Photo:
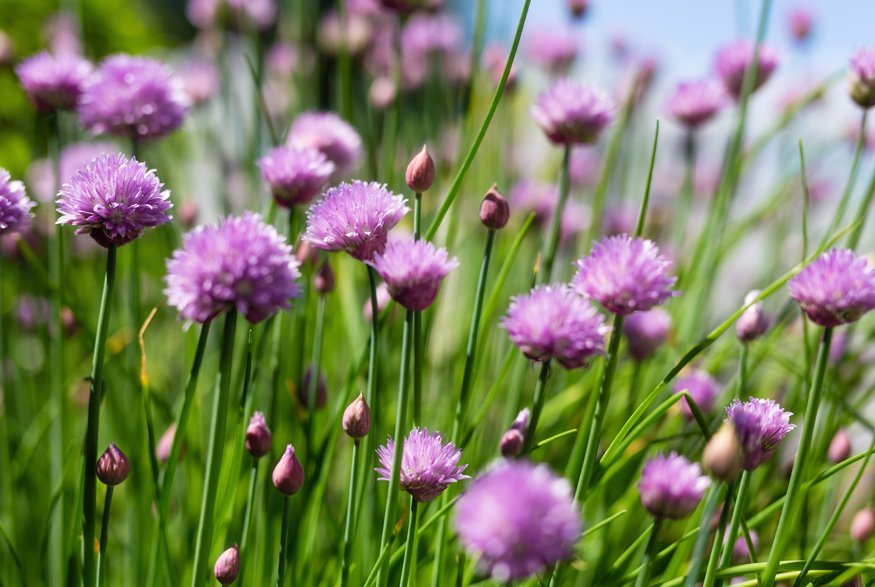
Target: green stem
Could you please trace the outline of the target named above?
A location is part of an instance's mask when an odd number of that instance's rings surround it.
[[[394,438],[394,450],[388,490],[380,544],[380,552],[385,548],[389,540],[394,522],[394,512],[400,480],[401,457],[403,453],[405,422],[407,406],[407,394],[411,346],[410,342],[414,311],[408,310],[403,328],[399,387]],[[382,565],[377,578],[377,587],[384,587],[388,580],[388,560]]]
[[[562,215],[569,195],[569,166],[571,147],[570,143],[564,146],[560,183],[560,188],[558,202],[553,212],[543,257],[543,267],[539,275],[539,282],[550,282],[552,278],[552,270],[559,241]]]
[[[422,328],[422,312],[415,312],[414,316],[413,333],[413,422],[416,427],[422,426],[422,373],[423,351]],[[421,236],[421,222],[422,192],[416,192],[414,203],[414,239],[419,240]]]
[[[410,518],[408,525],[408,531],[404,560],[402,567],[402,573],[400,583],[400,587],[406,587],[408,586],[411,569],[415,564],[415,556],[416,556],[414,544],[416,539],[416,530],[418,518],[418,502],[411,497]]]
[[[859,223],[854,229],[848,239],[847,246],[850,250],[855,250],[858,245],[869,209],[870,205],[875,194],[875,173],[874,171],[872,177],[866,191],[865,197],[861,199],[860,204],[854,217],[859,219]]]
[[[106,585],[106,555],[108,539],[108,529],[113,492],[113,486],[107,486],[102,521],[102,525],[100,539],[100,547],[98,557],[98,585]]]
[[[635,583],[635,587],[647,587],[651,572],[651,564],[656,553],[656,549],[658,536],[663,523],[663,519],[657,518],[653,524],[649,540],[642,561],[641,569]]]
[[[717,529],[715,534],[703,584],[703,587],[713,587],[715,583],[715,576],[720,560],[720,555],[725,532],[731,509],[731,504],[733,496],[735,492],[734,484],[728,484],[722,510],[720,515]],[[730,555],[733,547],[730,544]]]
[[[105,277],[97,328],[92,366],[85,445],[85,476],[83,500],[83,510],[84,522],[82,543],[84,583],[85,587],[96,585],[97,581],[94,547],[96,507],[96,470],[101,396],[107,336],[115,282],[117,247],[111,243],[107,250],[107,259]]]
[[[204,479],[204,490],[198,527],[192,582],[192,587],[203,587],[206,578],[214,521],[215,504],[223,455],[226,423],[232,371],[234,342],[236,330],[237,311],[233,309],[226,313],[220,358],[220,367],[214,399],[209,446]]]
[[[792,535],[794,522],[797,514],[799,493],[811,446],[817,412],[819,406],[823,383],[833,332],[833,328],[825,328],[816,363],[814,376],[806,407],[798,449],[789,484],[785,497],[785,501],[772,546],[761,581],[761,587],[772,587],[782,558]]]
[[[736,397],[742,399],[743,399],[747,388],[747,374],[748,352],[749,351],[748,344],[742,343],[739,356],[738,375],[738,383]]]
[[[729,529],[725,539],[722,556],[722,567],[727,567],[731,565],[732,554],[746,505],[747,496],[750,486],[752,475],[751,471],[744,470],[739,481],[737,496],[729,525]]]
[[[378,305],[376,272],[369,264],[367,267],[370,287],[370,296],[372,313],[371,326],[368,370],[366,401],[373,411],[377,409],[377,364],[378,342],[379,326],[380,314]]]
[[[281,587],[283,583],[285,571],[286,552],[286,548],[288,536],[288,522],[289,506],[290,496],[284,496],[284,501],[281,528],[281,534],[279,546],[279,557],[277,581],[277,587]]]
[[[684,243],[689,231],[687,224],[695,190],[696,147],[697,146],[695,130],[689,130],[685,137],[684,149],[685,169],[684,181],[681,192],[681,200],[679,209],[678,220],[676,231],[675,250],[679,258],[682,258],[681,254],[684,248]]]
[[[325,295],[319,295],[317,301],[317,310],[311,364],[311,375],[308,386],[307,395],[308,446],[308,454],[312,456],[315,452],[315,424],[318,384],[320,378],[324,331],[326,300]]]
[[[824,239],[834,232],[841,222],[843,218],[852,193],[860,163],[862,152],[866,142],[868,109],[864,109],[861,117],[859,134],[852,163],[851,169],[839,206]]]
[[[690,566],[685,576],[682,581],[683,587],[693,587],[698,583],[699,571],[707,544],[709,532],[708,531],[717,505],[722,485],[714,485],[710,486],[700,518],[692,553]]]
[[[244,570],[246,569],[246,556],[249,551],[249,541],[252,516],[256,494],[259,459],[253,459],[253,463],[251,468],[250,481],[246,505],[239,555],[241,563],[238,575],[239,585],[245,584],[242,579]]]
[[[549,360],[542,363],[539,377],[535,388],[533,406],[527,430],[524,437],[524,441],[520,456],[526,457],[531,453],[540,417],[545,401],[545,388],[551,372],[551,364]]]
[[[349,568],[351,560],[352,542],[355,534],[354,521],[355,517],[354,506],[356,490],[356,475],[358,466],[360,441],[356,438],[353,443],[350,474],[350,481],[347,510],[347,515],[345,524],[343,557],[341,567],[341,587],[345,587],[348,583],[349,573]]]

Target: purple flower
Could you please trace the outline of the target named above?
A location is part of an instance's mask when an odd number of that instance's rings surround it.
[[[527,461],[501,460],[471,484],[458,501],[453,522],[465,550],[480,559],[480,563],[496,582],[504,583],[535,575],[548,566],[571,557],[574,546],[581,536],[581,525],[579,509],[573,498],[573,491],[569,482],[551,471],[546,465],[536,465]]]
[[[221,83],[220,74],[217,68],[211,61],[200,58],[194,58],[183,64],[179,70],[179,76],[182,81],[184,91],[194,105],[200,104],[208,100],[219,90]]]
[[[788,283],[788,287],[791,294],[811,321],[826,328],[854,322],[875,307],[875,273],[864,257],[859,257],[850,250],[844,249],[834,249],[825,253],[808,265]]]
[[[726,421],[734,425],[744,456],[744,468],[749,471],[756,469],[759,465],[769,459],[777,446],[790,431],[796,427],[788,422],[792,413],[784,411],[780,405],[771,400],[750,397],[750,401],[742,403],[738,398],[725,408],[728,416]]]
[[[787,23],[791,34],[796,42],[802,43],[810,37],[814,19],[814,15],[809,8],[802,6],[795,6],[788,15]]]
[[[605,336],[610,330],[604,323],[602,317],[589,302],[576,294],[565,285],[540,285],[525,295],[513,297],[506,316],[501,319],[501,327],[506,329],[511,340],[530,360],[537,362],[546,362],[554,359],[566,369],[576,369],[587,365],[588,359],[595,355],[604,353]]]
[[[716,80],[702,80],[682,83],[678,85],[668,99],[665,107],[668,114],[676,120],[689,128],[694,129],[713,118],[726,104],[728,96],[722,84]]]
[[[535,212],[535,226],[548,226],[558,205],[559,193],[557,186],[535,180],[526,179],[518,182],[511,190],[509,194],[509,199],[515,209],[519,208],[527,213]],[[560,242],[564,242],[588,226],[589,222],[588,212],[574,199],[569,198],[560,219]]]
[[[434,12],[442,7],[444,0],[379,0],[384,7],[403,14],[410,13],[419,10]]]
[[[760,290],[753,290],[746,295],[744,305],[753,304],[741,315],[736,324],[737,337],[743,342],[747,343],[752,341],[764,334],[768,327],[769,322],[763,312],[763,305],[761,300],[753,303],[760,294]]]
[[[11,174],[4,169],[0,168],[0,235],[10,234],[21,231],[29,225],[33,216],[29,210],[37,205],[26,196],[24,184],[20,181],[11,181]]]
[[[84,126],[94,134],[108,133],[138,139],[152,139],[166,135],[180,127],[186,115],[189,104],[189,99],[183,88],[182,83],[164,63],[155,59],[118,54],[106,58],[86,84],[79,99],[78,111]]]
[[[568,172],[570,184],[579,187],[588,187],[594,185],[598,179],[601,169],[601,156],[595,147],[585,147],[587,146],[573,149],[570,156]]]
[[[530,110],[531,115],[553,143],[562,144],[594,143],[601,133],[614,119],[616,108],[612,99],[602,90],[582,85],[563,78],[539,97],[537,102]]]
[[[720,391],[718,383],[708,373],[701,371],[692,371],[677,380],[673,388],[675,394],[685,391],[690,395],[697,406],[703,414],[707,414],[713,411],[715,401]],[[686,398],[682,398],[681,403],[681,412],[689,419],[693,419],[693,414]]]
[[[352,170],[358,163],[362,155],[362,143],[361,138],[355,129],[348,123],[332,112],[309,112],[300,115],[293,124],[289,133],[286,144],[299,149],[308,148],[319,150],[336,166],[338,174],[345,174]]]
[[[443,444],[444,437],[437,432],[429,434],[427,429],[413,428],[404,443],[402,454],[400,476],[400,489],[408,492],[417,502],[424,503],[431,501],[440,495],[452,483],[469,477],[463,473],[467,465],[457,466],[461,453],[452,442]],[[378,448],[377,452],[382,466],[375,469],[380,475],[379,480],[390,481],[395,442],[390,437],[386,445]]]
[[[868,47],[859,49],[851,58],[847,76],[851,98],[865,110],[875,105],[875,45]]]
[[[747,543],[744,536],[738,536],[733,546],[732,555],[731,554],[733,564],[745,564],[750,562],[750,554],[747,547]],[[759,541],[759,536],[755,530],[750,530],[750,537],[754,552],[755,554],[758,549]],[[728,527],[724,535],[724,540],[728,539],[729,529]]]
[[[428,58],[436,54],[448,55],[457,50],[461,44],[463,35],[460,25],[456,20],[446,15],[437,15],[420,14],[411,16],[401,31],[400,42],[402,57],[406,54],[414,54]]]
[[[77,100],[82,92],[83,85],[92,73],[93,67],[90,62],[72,53],[63,53],[56,55],[43,51],[28,58],[19,64],[15,70],[25,94],[39,112],[50,113],[57,109],[68,110],[75,108]]]
[[[162,191],[163,185],[152,170],[148,170],[144,164],[133,158],[129,159],[122,154],[105,154],[97,157],[86,167],[81,169],[61,188],[57,202],[61,215],[56,224],[68,223],[79,227],[75,234],[88,233],[100,245],[108,248],[110,244],[121,246],[139,237],[144,229],[168,223],[172,217],[166,213],[172,206],[169,200],[170,191]]]
[[[369,183],[355,180],[351,183],[343,183],[330,189],[307,211],[307,228],[304,238],[312,243],[315,247],[330,251],[346,251],[355,258],[362,261],[372,261],[375,252],[382,253],[386,247],[388,231],[395,226],[409,209],[405,204],[406,200],[386,189],[385,185],[374,182]]]
[[[199,28],[208,28],[216,25],[223,16],[227,19],[228,26],[236,30],[245,30],[253,25],[260,30],[268,29],[276,20],[277,7],[275,0],[189,0],[186,10],[186,14],[193,25]]]
[[[230,216],[221,220],[218,226],[203,225],[185,235],[182,248],[176,250],[167,262],[166,289],[169,304],[177,308],[181,318],[203,323],[213,319],[226,310],[236,308],[252,323],[259,322],[279,311],[290,307],[289,299],[300,297],[298,262],[291,253],[291,248],[272,226],[265,224],[257,213],[246,212],[240,217]]]
[[[552,73],[561,74],[570,68],[577,56],[579,47],[579,36],[571,31],[567,30],[550,30],[544,29],[533,33],[528,44],[528,56],[536,64],[545,68]]]
[[[415,311],[424,311],[434,302],[441,280],[460,264],[455,257],[449,259],[446,248],[436,248],[432,243],[423,240],[415,241],[411,235],[388,243],[383,253],[375,252],[373,262],[370,263],[387,284],[390,295],[405,308]]]
[[[309,203],[322,189],[337,167],[319,150],[308,148],[299,149],[288,146],[280,146],[271,149],[267,155],[258,160],[258,164],[263,178],[270,188],[271,192],[278,204],[287,207]]]
[[[626,235],[604,237],[601,243],[594,242],[590,256],[584,256],[574,264],[579,268],[572,281],[572,287],[582,295],[595,299],[613,314],[626,315],[639,311],[645,311],[663,303],[680,293],[670,289],[678,278],[668,276],[667,272],[672,263],[664,256],[659,254],[659,250],[653,242],[639,237],[634,239]]]
[[[626,317],[623,326],[623,331],[627,339],[629,353],[633,359],[640,362],[650,357],[655,351],[660,346],[667,340],[672,324],[671,318],[668,312],[661,308],[655,308],[648,311],[634,313]]]
[[[660,454],[646,463],[642,471],[642,476],[638,486],[641,502],[650,514],[659,519],[683,519],[695,510],[711,482],[707,476],[703,476],[699,463],[691,463],[684,457],[673,452],[666,456]]]
[[[738,99],[741,95],[745,72],[752,62],[754,57],[755,45],[749,39],[739,39],[723,46],[717,53],[715,63],[715,72],[722,81],[728,93],[734,98]],[[777,53],[768,45],[762,44],[759,51],[757,73],[751,93],[762,86],[771,76],[778,64],[779,60]]]

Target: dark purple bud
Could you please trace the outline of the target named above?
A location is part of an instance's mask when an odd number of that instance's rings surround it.
[[[226,586],[232,584],[237,578],[239,571],[239,548],[236,544],[222,553],[217,560],[214,567],[214,575],[221,585]]]
[[[702,458],[703,468],[716,479],[729,483],[735,480],[743,467],[743,455],[742,448],[733,424],[724,424],[711,438],[704,449]]]
[[[568,6],[573,16],[577,18],[582,18],[585,14],[588,8],[589,0],[568,0]]]
[[[113,443],[111,443],[107,449],[99,459],[97,463],[96,473],[101,482],[108,486],[115,486],[125,481],[130,471],[130,465],[128,460],[124,453]]]
[[[256,411],[252,417],[246,431],[245,442],[245,446],[252,456],[257,459],[269,453],[271,446],[271,433],[261,412]]]
[[[316,292],[322,295],[326,295],[334,291],[336,283],[335,280],[335,275],[328,261],[325,261],[320,267],[314,278],[314,288]]]
[[[484,197],[481,204],[480,213],[480,218],[482,223],[491,230],[499,230],[505,227],[509,220],[510,212],[508,202],[497,190],[497,184],[493,184]]]
[[[309,395],[312,376],[312,367],[308,367],[302,379],[301,386],[297,391],[298,395],[298,399],[303,408],[308,408],[309,404]],[[327,404],[327,386],[324,372],[320,371],[316,387],[315,409],[321,409]]]
[[[405,179],[408,186],[415,192],[419,193],[427,191],[431,186],[434,180],[435,174],[435,165],[427,150],[427,146],[423,146],[422,150],[411,160],[406,170]]]
[[[833,464],[837,464],[849,458],[851,454],[852,448],[851,440],[848,432],[844,429],[839,429],[831,441],[828,451],[828,458]]]
[[[369,432],[371,424],[371,419],[370,410],[368,404],[361,393],[346,409],[343,415],[342,424],[344,430],[351,438],[358,439],[364,438]]]
[[[295,454],[294,446],[288,444],[283,455],[273,471],[272,478],[274,484],[278,490],[286,496],[291,496],[298,492],[302,486],[304,481],[304,472],[302,467]]]
[[[500,453],[506,458],[513,458],[520,454],[524,441],[524,434],[516,428],[510,428],[503,436],[500,442]]]

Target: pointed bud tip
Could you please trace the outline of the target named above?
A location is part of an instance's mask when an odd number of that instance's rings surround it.
[[[433,160],[429,154],[425,145],[418,154],[413,157],[408,166],[405,175],[405,180],[410,189],[418,193],[427,191],[431,186],[434,180],[435,174],[435,165]]]
[[[342,425],[345,432],[353,439],[360,439],[366,436],[369,432],[371,425],[371,419],[370,410],[368,404],[361,393],[346,409],[343,415]]]

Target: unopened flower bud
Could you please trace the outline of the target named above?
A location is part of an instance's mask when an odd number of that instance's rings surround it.
[[[315,247],[313,247],[309,240],[304,240],[299,243],[295,254],[298,261],[302,266],[307,265],[314,267],[318,259],[318,253]]]
[[[493,184],[484,197],[481,204],[480,213],[480,219],[484,226],[491,230],[499,230],[505,227],[509,220],[510,214],[509,206],[507,200],[497,191],[497,184]]]
[[[862,587],[863,586],[861,575],[858,575],[848,581],[844,582],[841,587]]]
[[[352,439],[360,439],[365,437],[369,432],[371,424],[371,419],[370,410],[368,404],[361,393],[346,409],[343,415],[342,424],[344,430]]]
[[[214,567],[214,575],[221,585],[226,586],[232,584],[236,579],[239,572],[239,549],[236,544],[222,553],[217,560]]]
[[[869,539],[875,529],[875,510],[871,507],[866,507],[856,513],[852,520],[850,530],[850,534],[853,540],[859,543],[863,543]]]
[[[329,263],[326,261],[321,265],[314,278],[314,288],[316,292],[322,295],[326,295],[334,291],[336,283],[335,279],[335,275]]]
[[[852,100],[865,109],[875,106],[875,60],[875,46],[859,49],[856,54],[852,56],[847,75],[849,91]]]
[[[435,172],[435,165],[427,150],[427,146],[423,146],[422,150],[411,160],[406,170],[405,179],[408,186],[415,192],[419,193],[427,191],[431,186],[434,180]]]
[[[582,18],[585,14],[588,8],[589,0],[568,0],[568,6],[573,16],[577,18]]]
[[[745,310],[737,322],[736,326],[738,338],[743,342],[750,342],[761,336],[766,330],[768,326],[768,322],[763,313],[762,301],[758,301]],[[744,305],[751,304],[760,294],[760,290],[753,290],[745,296]]]
[[[524,434],[515,428],[511,428],[504,434],[500,442],[500,453],[506,458],[513,458],[521,453],[524,442]]]
[[[298,492],[302,486],[304,481],[304,472],[302,467],[295,454],[294,446],[288,444],[284,453],[280,460],[274,469],[272,475],[273,482],[277,489],[286,496],[291,496]]]
[[[394,81],[389,76],[380,76],[373,81],[369,89],[369,99],[372,106],[378,110],[383,110],[393,103],[396,98],[396,89]]]
[[[703,452],[702,461],[705,470],[718,480],[728,482],[733,482],[743,467],[743,456],[742,449],[735,430],[733,424],[723,424],[707,443]]]
[[[271,433],[266,423],[263,413],[256,411],[252,417],[246,431],[245,442],[245,446],[252,456],[257,459],[269,453],[271,446]]]
[[[309,397],[310,389],[313,373],[312,367],[308,367],[302,379],[301,384],[297,391],[300,404],[305,408],[309,408]],[[324,372],[320,371],[315,390],[316,395],[315,400],[315,409],[321,409],[327,404],[327,385]]]
[[[174,421],[162,435],[156,446],[156,456],[159,462],[164,463],[168,460],[171,452],[176,430],[176,424]],[[184,442],[180,449],[179,459],[181,460],[185,452],[185,444]]]
[[[851,454],[852,448],[851,440],[848,432],[844,429],[839,429],[831,441],[828,451],[828,458],[832,464],[837,464],[849,458]]]
[[[109,446],[97,462],[96,473],[99,480],[108,486],[115,486],[125,481],[130,471],[130,465],[128,459],[124,454],[112,441]]]

